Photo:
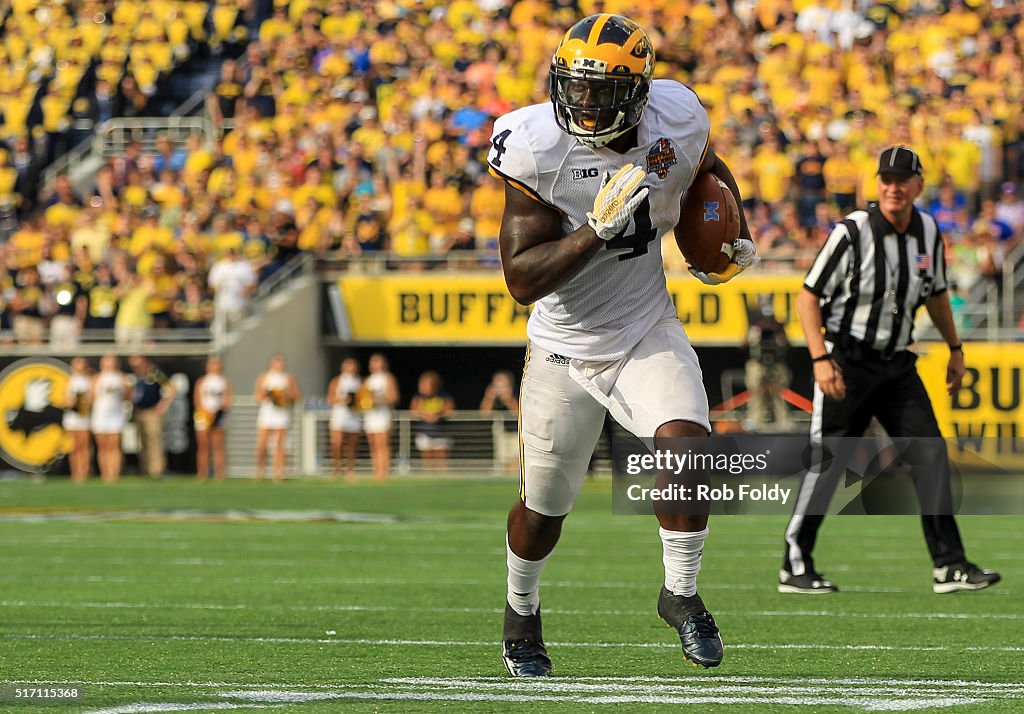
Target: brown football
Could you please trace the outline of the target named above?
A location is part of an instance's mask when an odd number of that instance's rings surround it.
[[[680,218],[674,230],[677,245],[690,266],[704,273],[718,272],[726,268],[730,260],[730,254],[723,251],[723,246],[730,246],[739,234],[740,224],[739,211],[735,198],[726,184],[709,172],[697,178],[683,197]]]

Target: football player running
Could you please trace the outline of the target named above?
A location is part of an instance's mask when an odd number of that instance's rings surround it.
[[[542,638],[539,590],[540,576],[580,489],[606,414],[648,443],[683,437],[707,437],[710,432],[709,407],[698,362],[667,292],[658,238],[673,229],[680,216],[681,198],[696,177],[708,171],[721,178],[741,201],[732,173],[710,148],[708,117],[692,90],[674,81],[652,80],[655,57],[650,39],[636,23],[619,15],[595,14],[570,27],[553,56],[549,77],[550,103],[529,106],[504,115],[495,123],[488,160],[492,173],[505,181],[506,203],[500,233],[501,262],[510,294],[521,304],[536,303],[527,327],[529,343],[521,395],[522,478],[519,499],[507,518],[508,589],[504,620],[503,660],[514,677],[546,676],[553,669]],[[658,614],[679,633],[684,656],[699,666],[716,667],[724,655],[718,628],[696,589],[708,516],[658,512],[666,577],[658,599]],[[729,267],[718,274],[693,273],[709,285],[727,281],[754,262],[754,247],[743,215]]]

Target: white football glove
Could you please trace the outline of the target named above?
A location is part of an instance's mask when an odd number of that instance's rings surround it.
[[[752,241],[747,239],[738,238],[731,243],[734,250],[732,260],[741,267],[740,268],[745,269],[760,261],[756,254],[756,246]]]
[[[615,237],[625,229],[638,205],[642,202],[649,192],[648,186],[637,188],[646,176],[646,172],[642,167],[626,164],[613,175],[606,171],[601,189],[595,199],[593,212],[587,213],[588,223],[600,239],[607,241]]]
[[[710,285],[718,285],[729,281],[744,270],[760,261],[756,254],[756,248],[754,243],[747,239],[736,238],[730,246],[723,246],[723,251],[730,256],[730,261],[726,268],[719,272],[709,274],[690,268],[691,274],[705,284]]]

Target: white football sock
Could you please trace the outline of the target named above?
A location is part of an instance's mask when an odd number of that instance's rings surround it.
[[[674,594],[690,597],[697,592],[697,576],[700,570],[703,545],[708,532],[707,528],[698,532],[688,532],[672,531],[659,528],[659,532],[663,545],[663,560],[665,571],[665,587]]]
[[[539,594],[539,583],[541,574],[550,555],[538,561],[530,561],[522,559],[513,552],[506,537],[507,562],[508,570],[508,586],[507,597],[509,605],[520,615],[525,616],[535,614],[538,610],[540,601]]]

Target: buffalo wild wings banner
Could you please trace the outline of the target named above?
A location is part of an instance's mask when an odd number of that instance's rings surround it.
[[[342,338],[355,343],[443,345],[447,344],[500,346],[525,344],[529,308],[519,305],[510,297],[501,274],[475,275],[420,275],[368,276],[345,276],[337,282]],[[722,286],[706,286],[688,275],[668,278],[668,289],[691,341],[697,346],[735,346],[744,342],[748,326],[748,312],[757,308],[760,300],[772,300],[777,318],[787,327],[787,334],[792,342],[803,342],[794,302],[802,286],[802,274],[771,276],[743,275]]]

